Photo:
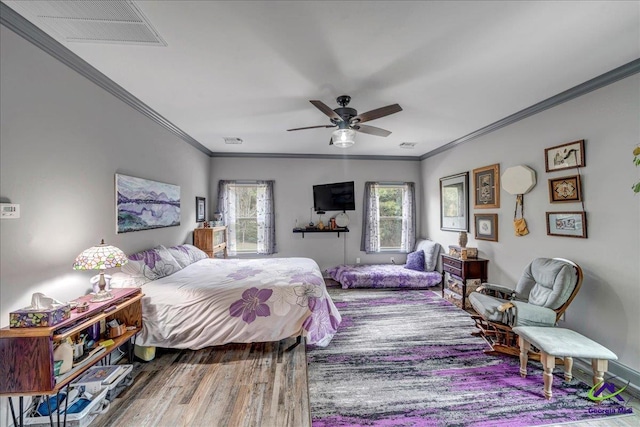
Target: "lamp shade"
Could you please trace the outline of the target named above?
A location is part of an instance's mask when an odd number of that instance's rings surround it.
[[[355,142],[355,138],[356,132],[351,129],[338,129],[333,132],[332,136],[333,144],[341,148],[347,148],[352,146]]]
[[[87,249],[77,256],[73,265],[73,269],[78,270],[103,270],[116,267],[120,267],[128,262],[126,254],[117,247],[105,244],[103,239],[101,244]]]

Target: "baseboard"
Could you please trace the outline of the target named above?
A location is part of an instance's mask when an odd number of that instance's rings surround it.
[[[611,382],[617,386],[615,387],[622,387],[627,386],[626,391],[635,398],[640,399],[640,372],[634,370],[616,361],[609,361],[608,366],[608,370],[604,377],[606,381]],[[579,369],[590,375],[592,374],[591,361],[589,360],[574,358],[574,366]]]

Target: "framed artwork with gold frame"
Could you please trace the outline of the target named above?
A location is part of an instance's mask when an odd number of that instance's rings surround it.
[[[580,175],[572,175],[563,177],[548,179],[549,187],[549,195],[550,203],[582,202],[581,193],[581,184]]]
[[[473,170],[474,191],[474,208],[479,209],[500,208],[500,172],[499,163],[485,167],[479,168]]]

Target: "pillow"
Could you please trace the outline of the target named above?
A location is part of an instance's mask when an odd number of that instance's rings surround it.
[[[408,269],[419,271],[424,271],[425,263],[425,255],[423,250],[419,250],[408,254],[406,263],[404,267]]]
[[[129,262],[122,267],[121,271],[132,276],[143,276],[151,280],[155,280],[172,274],[182,268],[171,254],[168,249],[161,245],[152,249],[136,253],[128,256]]]
[[[420,239],[416,242],[415,251],[423,250],[425,262],[424,267],[424,271],[431,272],[429,271],[434,271],[438,263],[438,257],[440,250],[440,246],[438,243],[428,240],[424,239]]]
[[[115,288],[139,288],[143,285],[151,281],[143,275],[135,276],[123,273],[124,272],[118,272],[111,275],[110,287]]]
[[[192,245],[186,244],[182,244],[184,245],[175,246],[168,248],[169,251],[177,261],[181,268],[184,268],[189,265],[199,260],[208,258],[208,256],[205,252],[198,248]]]

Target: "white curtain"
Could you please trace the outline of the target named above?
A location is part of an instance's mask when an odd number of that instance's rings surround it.
[[[366,182],[364,191],[363,214],[363,229],[361,241],[361,251],[368,253],[373,253],[380,252],[380,228],[379,189],[383,184],[376,182]],[[412,251],[415,245],[416,237],[416,217],[415,194],[415,184],[410,182],[391,184],[392,185],[402,187],[402,215],[401,244],[400,251],[408,253]]]
[[[414,182],[403,183],[402,219],[401,251],[407,253],[412,252],[415,245],[416,237],[416,218],[415,195]]]
[[[257,243],[257,253],[268,255],[276,252],[275,232],[274,187],[274,181],[241,181],[245,185],[255,185],[257,192],[256,197]],[[236,212],[236,194],[235,189],[238,185],[238,181],[220,180],[218,188],[218,210],[222,213],[224,223],[228,228],[228,251],[229,255],[237,255],[237,250],[236,239],[237,235],[236,230],[237,217]]]
[[[369,253],[379,252],[380,248],[379,223],[380,218],[378,189],[379,187],[378,183],[374,182],[366,182],[364,191],[363,212],[363,228],[361,242],[361,251]]]
[[[275,241],[275,224],[274,201],[274,181],[258,181],[257,186],[257,222],[258,226],[257,245],[257,254],[272,254],[276,252]]]
[[[228,181],[220,180],[218,188],[218,211],[222,213],[222,218],[223,222],[227,227],[228,238],[227,241],[227,250],[229,255],[236,255],[236,231],[235,227],[236,223],[236,199],[235,191],[232,191],[232,187],[236,185],[236,181]]]

